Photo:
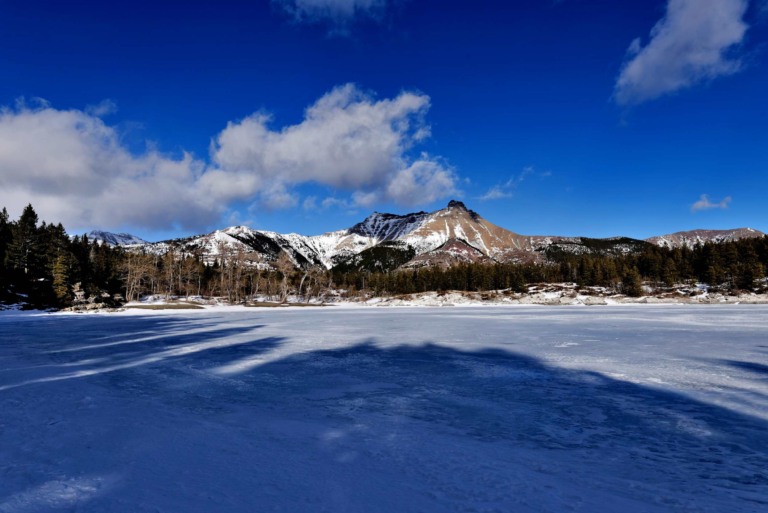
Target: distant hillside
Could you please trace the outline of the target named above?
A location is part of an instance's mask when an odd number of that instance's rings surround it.
[[[133,235],[126,233],[115,233],[104,231],[94,230],[85,234],[89,240],[102,242],[112,246],[118,246],[141,245],[150,244],[146,241]]]
[[[750,228],[736,228],[738,229],[720,230],[711,230],[699,229],[652,237],[645,241],[667,248],[686,247],[691,248],[699,244],[728,242],[748,238],[757,238],[765,236],[766,234],[758,230]]]

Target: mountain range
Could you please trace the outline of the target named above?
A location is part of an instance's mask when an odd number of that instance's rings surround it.
[[[136,236],[126,233],[115,233],[98,230],[94,230],[86,234],[88,239],[101,242],[113,246],[131,246],[136,245],[149,244],[148,242]]]
[[[197,236],[151,243],[131,235],[96,231],[87,234],[90,239],[124,247],[128,250],[162,254],[170,250],[197,255],[209,262],[225,257],[248,255],[249,259],[266,265],[284,251],[299,267],[320,266],[327,268],[389,270],[400,267],[411,268],[434,266],[450,266],[458,263],[529,262],[543,261],[554,252],[606,254],[624,254],[640,250],[649,244],[672,248],[711,242],[717,243],[751,237],[763,237],[765,233],[749,228],[726,230],[696,230],[653,237],[643,240],[624,237],[597,239],[584,237],[538,236],[521,235],[490,223],[459,201],[450,201],[446,208],[431,212],[419,212],[402,215],[375,212],[350,228],[314,236],[278,233],[236,226]]]

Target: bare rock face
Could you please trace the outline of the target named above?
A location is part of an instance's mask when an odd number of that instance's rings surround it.
[[[456,201],[451,201],[446,208],[429,214],[420,225],[402,238],[404,242],[414,247],[419,254],[435,250],[445,244],[450,240],[461,240],[482,252],[485,256],[497,261],[508,261],[532,252],[534,248],[529,238],[515,233],[488,222],[475,212],[466,208],[462,202]]]

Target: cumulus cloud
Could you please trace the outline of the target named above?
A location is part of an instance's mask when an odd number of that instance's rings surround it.
[[[423,155],[421,160],[416,161],[406,168],[397,171],[387,185],[385,198],[392,200],[397,203],[412,206],[425,203],[429,203],[456,193],[454,173],[437,162],[429,159],[428,155]]]
[[[699,200],[692,204],[691,209],[692,212],[696,212],[705,210],[720,209],[727,209],[732,200],[732,196],[728,196],[719,202],[712,202],[707,194],[702,194]]]
[[[349,197],[341,201],[349,208],[386,201],[412,206],[453,195],[457,179],[453,170],[439,159],[426,154],[410,157],[412,149],[430,135],[424,117],[429,107],[429,98],[424,94],[405,92],[392,99],[377,100],[350,84],[331,90],[307,109],[302,123],[277,129],[271,127],[271,117],[261,112],[229,125],[212,139],[210,161],[203,161],[187,153],[174,158],[151,148],[140,154],[132,153],[122,144],[119,132],[98,117],[114,111],[114,105],[108,102],[82,110],[58,110],[42,101],[32,108],[22,103],[13,108],[0,110],[0,205],[18,213],[30,201],[43,219],[63,222],[69,231],[95,227],[110,229],[137,228],[156,230],[209,228],[230,214],[233,206],[249,205],[253,209],[279,209],[318,204],[313,200],[302,201],[298,188],[305,183],[320,184]]]
[[[429,96],[405,91],[393,99],[376,100],[350,83],[332,90],[308,108],[301,123],[277,129],[271,128],[271,117],[260,112],[228,125],[214,141],[211,151],[214,168],[206,172],[201,181],[216,196],[226,201],[256,198],[265,203],[271,202],[275,196],[288,195],[293,187],[306,183],[320,184],[349,192],[357,205],[367,206],[380,201],[390,201],[407,206],[426,203],[455,193],[455,173],[440,161],[425,154],[413,159],[408,157],[409,150],[429,136],[429,128],[423,119],[429,107]]]
[[[614,100],[621,105],[637,104],[721,76],[735,73],[741,69],[743,63],[731,53],[744,39],[748,26],[743,20],[749,0],[669,0],[665,15],[651,30],[649,41],[644,47],[639,39],[633,40],[628,50],[628,58],[615,84]]]
[[[314,23],[319,22],[328,23],[334,28],[334,32],[341,33],[346,32],[347,28],[354,20],[362,18],[377,19],[381,17],[387,6],[388,0],[273,0],[273,2],[287,12],[297,21]]]
[[[190,228],[208,224],[218,209],[196,193],[195,185],[204,169],[203,164],[187,154],[175,159],[152,150],[135,157],[121,145],[118,133],[96,116],[80,110],[57,110],[42,102],[37,108],[19,104],[13,109],[0,110],[0,203],[18,213],[30,201],[43,219],[62,222],[70,229],[98,226],[110,227],[139,226],[154,229],[174,227]]]

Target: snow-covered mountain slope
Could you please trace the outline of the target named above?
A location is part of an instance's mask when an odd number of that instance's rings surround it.
[[[386,241],[372,246],[356,254],[346,255],[339,255],[333,259],[333,269],[343,272],[356,271],[383,272],[387,272],[395,270],[410,262],[416,255],[413,248],[401,242],[395,241]]]
[[[458,264],[477,263],[491,264],[495,261],[477,248],[460,239],[451,238],[439,247],[430,251],[417,255],[403,266],[405,268],[415,269],[425,267],[437,267],[448,268]]]
[[[89,240],[94,241],[99,241],[107,244],[111,246],[125,246],[142,244],[140,245],[148,244],[148,242],[136,236],[126,233],[114,233],[105,231],[93,230],[86,234]]]
[[[419,228],[433,216],[438,213],[427,213],[422,211],[405,215],[398,215],[375,212],[362,222],[357,224],[348,230],[348,232],[364,237],[377,240],[378,242],[400,240]],[[448,206],[449,210],[455,202],[451,201]]]
[[[646,241],[659,246],[670,248],[685,247],[692,248],[698,244],[713,243],[720,243],[738,240],[748,238],[757,238],[765,236],[766,234],[758,230],[750,228],[736,228],[738,229],[720,230],[710,230],[700,229],[678,232],[670,234],[648,238]]]
[[[408,232],[400,236],[399,240],[413,246],[418,254],[434,250],[452,239],[460,240],[479,250],[488,257],[501,261],[513,259],[521,253],[531,253],[534,249],[528,238],[497,226],[485,220],[475,212],[466,208],[463,203],[456,201],[451,201],[446,208],[432,213],[422,217],[421,222]]]
[[[304,244],[306,237],[295,234],[284,235],[274,232],[255,230],[245,226],[234,226],[206,234],[185,238],[146,244],[139,246],[132,246],[128,249],[154,254],[163,254],[169,251],[176,251],[181,254],[200,257],[208,263],[223,259],[238,259],[247,261],[253,265],[266,265],[285,250],[297,266],[322,265],[315,251]]]
[[[618,256],[642,251],[644,247],[648,246],[649,242],[641,240],[624,237],[614,237],[598,239],[583,237],[551,237],[544,241],[534,244],[548,255],[552,255],[558,253],[565,253],[578,255],[587,254],[610,256]]]
[[[596,239],[582,237],[524,236],[494,225],[458,201],[451,201],[446,208],[435,211],[398,215],[375,212],[350,228],[313,236],[307,236],[294,233],[284,234],[236,226],[193,237],[155,243],[131,243],[131,249],[160,255],[170,250],[190,255],[197,255],[208,262],[223,258],[240,258],[267,267],[282,252],[286,252],[297,266],[306,267],[315,265],[330,268],[340,265],[347,269],[387,269],[405,255],[412,259],[404,267],[415,268],[434,265],[445,266],[463,262],[539,262],[556,253],[616,255],[638,251],[648,243],[671,247],[709,241],[720,242],[741,238],[764,236],[762,232],[750,229],[730,230],[699,230],[651,238],[645,241],[623,237]]]
[[[350,256],[359,254],[365,250],[371,248],[384,241],[374,237],[362,235],[351,229],[346,229],[315,236],[305,237],[292,233],[294,244],[303,251],[314,252],[315,258],[328,268],[333,267],[335,263]]]

